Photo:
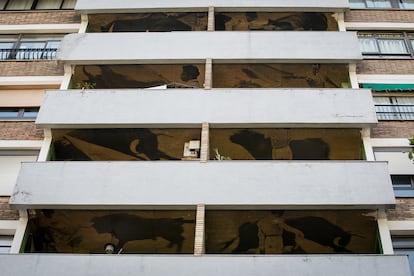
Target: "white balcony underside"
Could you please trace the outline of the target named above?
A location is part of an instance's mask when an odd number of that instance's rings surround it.
[[[291,0],[287,1],[283,0],[245,0],[241,1],[227,0],[200,0],[194,1],[172,0],[157,0],[153,1],[139,0],[125,0],[121,1],[107,0],[78,0],[75,9],[85,13],[105,13],[125,12],[162,11],[207,11],[209,6],[214,6],[216,10],[225,11],[339,11],[343,11],[349,7],[348,0],[320,0],[316,1],[302,0]]]
[[[301,32],[297,31],[265,32],[246,32],[242,31],[232,32],[178,32],[110,33],[96,33],[70,34],[64,37],[57,58],[68,63],[75,64],[123,64],[154,63],[204,62],[206,58],[210,58],[216,63],[243,63],[250,62],[273,63],[277,62],[304,63],[354,63],[362,59],[357,37],[354,32],[339,32],[317,31]]]
[[[104,128],[115,127],[119,128],[132,127],[200,127],[203,122],[209,122],[212,127],[324,127],[357,128],[368,127],[377,123],[373,102],[370,90],[334,89],[215,89],[211,90],[193,89],[169,89],[165,90],[125,89],[113,89],[111,90],[89,90],[82,92],[78,90],[60,91],[48,91],[45,97],[36,122],[39,127],[50,128]]]
[[[208,275],[245,276],[285,275],[294,276],[316,276],[325,275],[348,276],[362,275],[367,276],[411,276],[407,256],[389,255],[297,255],[283,256],[279,255],[267,256],[231,256],[227,255],[203,256],[180,256],[176,255],[168,256],[118,255],[78,255],[48,254],[27,254],[23,255],[2,255],[0,259],[3,275],[24,276],[28,275],[35,276],[70,276],[74,275],[91,276],[99,275],[103,276],[126,275],[160,276],[171,275],[189,276],[198,275],[204,276]]]
[[[394,204],[395,200],[389,175],[385,162],[351,161],[212,161],[205,163],[187,161],[164,161],[74,162],[55,162],[23,163],[10,204],[19,209],[34,209],[38,208],[55,209],[176,209],[192,209],[199,203],[204,203],[208,208],[225,209],[270,209],[275,208],[298,209],[311,208],[316,209],[377,208]]]

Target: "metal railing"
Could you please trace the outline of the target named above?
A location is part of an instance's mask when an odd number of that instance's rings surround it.
[[[375,104],[375,108],[377,115],[378,120],[414,120],[414,105],[381,105]]]
[[[51,60],[55,59],[57,51],[57,48],[29,48],[27,49],[0,49],[0,60]]]

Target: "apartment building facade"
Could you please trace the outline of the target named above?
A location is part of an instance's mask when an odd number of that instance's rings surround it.
[[[347,0],[293,1],[168,1],[94,1],[78,0],[74,11],[46,11],[61,20],[57,13],[73,16],[71,31],[65,22],[58,21],[62,26],[32,26],[54,33],[67,33],[59,44],[56,56],[51,49],[56,40],[47,40],[40,52],[59,68],[59,87],[47,87],[35,125],[44,131],[36,162],[23,162],[13,192],[4,196],[5,204],[19,221],[10,253],[26,253],[1,255],[0,261],[7,275],[60,275],[132,274],[159,275],[171,272],[178,275],[209,274],[243,275],[275,273],[285,275],[410,275],[407,256],[394,254],[394,247],[401,234],[410,235],[410,197],[395,197],[386,161],[390,161],[390,148],[409,148],[407,137],[411,121],[385,120],[377,114],[390,108],[382,102],[388,91],[371,93],[383,82],[381,67],[392,68],[387,62],[401,62],[367,54],[360,48],[371,35],[363,33],[371,28],[369,18],[379,10],[351,9]],[[20,57],[36,54],[19,51],[26,35],[12,26],[5,27],[18,34],[20,42],[12,47],[4,66],[25,66]],[[391,127],[398,127],[406,133],[395,139],[384,134]],[[410,71],[401,76],[406,82],[393,82],[408,88]],[[33,1],[30,8],[43,7],[43,1]],[[35,9],[27,14],[45,20]],[[391,171],[393,179],[409,174]],[[23,61],[37,66],[44,61]],[[6,12],[12,17],[23,12]],[[8,0],[3,9],[14,6]],[[59,8],[70,4],[62,1]]]

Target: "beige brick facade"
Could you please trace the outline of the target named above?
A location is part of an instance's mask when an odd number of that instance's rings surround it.
[[[414,121],[381,121],[383,122],[379,122],[377,126],[371,129],[371,137],[374,138],[409,138],[413,137],[414,133]]]
[[[36,127],[34,122],[0,122],[0,140],[43,140],[43,130]]]
[[[59,76],[63,76],[64,72],[63,65],[57,61],[4,61],[0,63],[0,76]]]
[[[377,22],[398,23],[414,23],[414,11],[402,10],[353,10],[345,13],[345,22]]]
[[[8,203],[9,201],[9,197],[0,197],[0,220],[18,220],[19,218],[19,214],[17,210],[15,210],[11,209]]]
[[[12,25],[35,24],[69,24],[80,23],[81,19],[80,14],[74,11],[33,11],[11,12],[6,12],[2,11],[0,18],[0,25]]]
[[[387,216],[388,220],[414,220],[414,198],[397,198],[396,200],[397,204],[396,204],[395,208],[394,208],[387,210]]]
[[[414,74],[414,60],[392,60],[381,59],[377,60],[363,60],[361,63],[357,64],[357,74]]]

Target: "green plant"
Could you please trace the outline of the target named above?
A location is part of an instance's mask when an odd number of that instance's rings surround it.
[[[410,152],[408,154],[409,159],[414,161],[414,148],[412,148]],[[413,137],[408,139],[409,140],[409,144],[412,145],[414,145],[414,135]]]
[[[85,82],[80,82],[76,83],[75,88],[78,89],[94,89],[96,87],[96,83],[95,82],[91,82],[83,81]]]

